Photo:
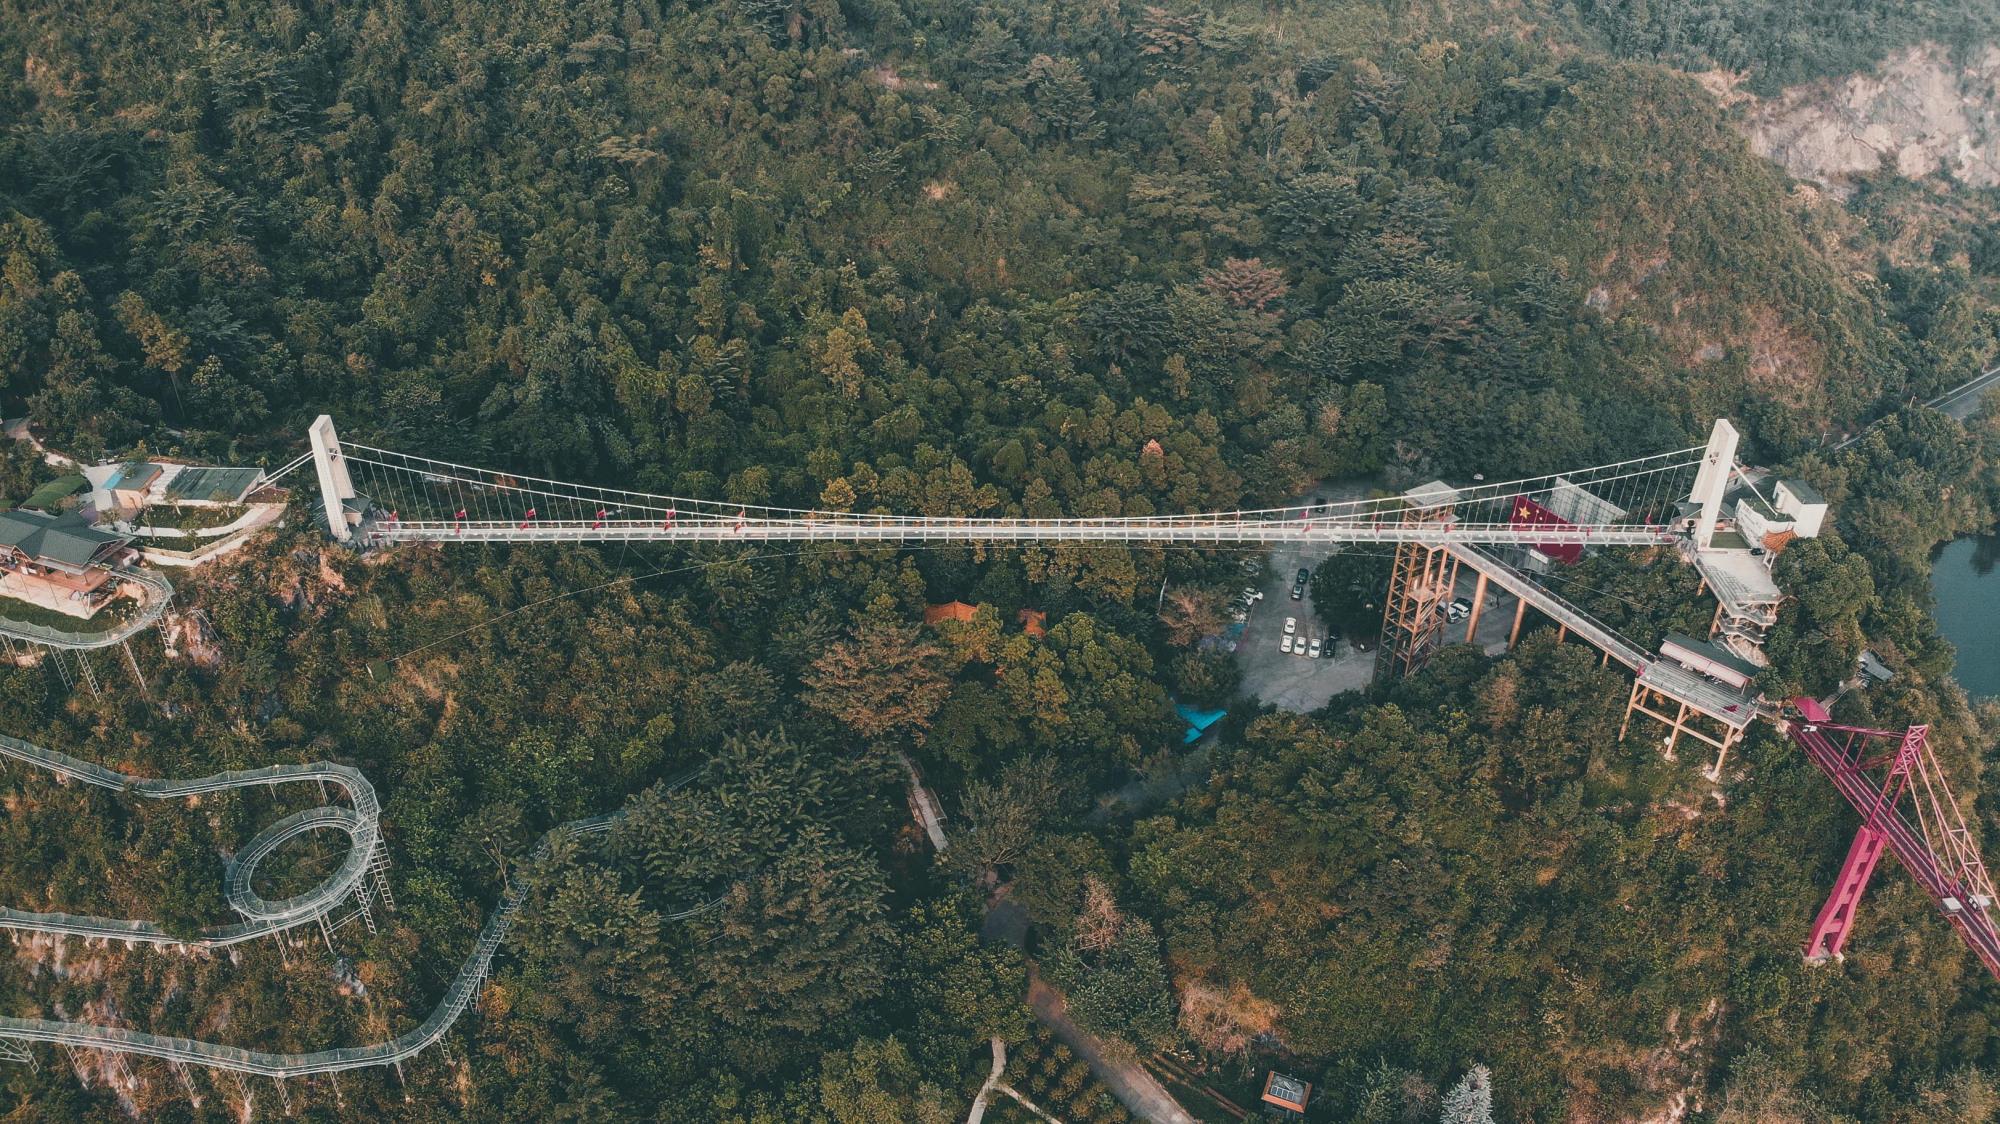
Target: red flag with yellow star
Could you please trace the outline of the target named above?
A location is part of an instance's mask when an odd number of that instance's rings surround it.
[[[1574,525],[1546,507],[1524,495],[1517,497],[1512,503],[1510,526],[1517,528],[1552,526],[1570,527]],[[1580,560],[1583,546],[1579,543],[1536,544],[1536,549],[1552,560],[1572,564]]]

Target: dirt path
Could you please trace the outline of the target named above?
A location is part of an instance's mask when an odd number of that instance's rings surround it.
[[[1120,1049],[1082,1031],[1067,1017],[1064,997],[1034,974],[1030,976],[1029,1001],[1037,1017],[1075,1054],[1087,1062],[1093,1072],[1132,1113],[1151,1124],[1199,1124],[1131,1054],[1129,1049]]]

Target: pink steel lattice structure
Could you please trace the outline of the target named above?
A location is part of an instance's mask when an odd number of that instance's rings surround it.
[[[1928,741],[1928,726],[1917,725],[1901,733],[1832,724],[1825,709],[1812,698],[1794,699],[1800,718],[1783,723],[1787,733],[1863,817],[1830,896],[1815,921],[1804,951],[1810,961],[1840,956],[1852,924],[1856,908],[1885,846],[1896,854],[1991,974],[2000,979],[2000,930],[1991,914],[1996,895],[1976,845]],[[1900,809],[1906,794],[1913,818]]]

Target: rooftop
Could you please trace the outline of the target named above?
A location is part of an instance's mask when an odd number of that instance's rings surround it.
[[[88,480],[80,474],[70,474],[45,483],[34,490],[21,506],[52,513],[65,499],[77,492],[88,488]]]
[[[968,622],[974,619],[976,612],[975,606],[959,601],[945,603],[927,607],[923,615],[924,623],[932,624],[947,620]]]
[[[1311,1083],[1269,1070],[1261,1098],[1264,1102],[1297,1112],[1304,1112],[1311,1089]]]
[[[0,546],[16,548],[30,557],[73,567],[88,566],[105,547],[115,544],[121,545],[129,541],[126,537],[95,529],[78,514],[53,516],[31,510],[16,510],[0,513]]]
[[[1747,676],[1753,677],[1760,673],[1763,669],[1723,647],[1706,640],[1700,640],[1684,634],[1669,632],[1662,644],[1671,644],[1700,655]]]
[[[1424,510],[1455,504],[1458,499],[1458,491],[1441,480],[1435,480],[1429,483],[1410,489],[1403,494],[1413,508]]]
[[[1778,483],[1802,503],[1813,505],[1824,505],[1828,502],[1814,487],[1802,480],[1794,478],[1785,478]]]
[[[1696,551],[1696,566],[1718,598],[1731,610],[1739,610],[1747,606],[1774,605],[1781,599],[1781,593],[1761,560],[1745,551],[1722,549],[1710,549]]]
[[[168,501],[185,500],[216,503],[238,503],[263,477],[262,469],[251,468],[186,466],[166,486],[165,496]]]

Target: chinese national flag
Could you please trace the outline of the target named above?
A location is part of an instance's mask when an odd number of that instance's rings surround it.
[[[1536,501],[1520,495],[1513,500],[1510,516],[1510,525],[1517,528],[1548,526],[1568,527],[1573,525]],[[1553,560],[1572,564],[1580,560],[1583,547],[1578,543],[1545,544],[1535,546],[1541,553]]]

